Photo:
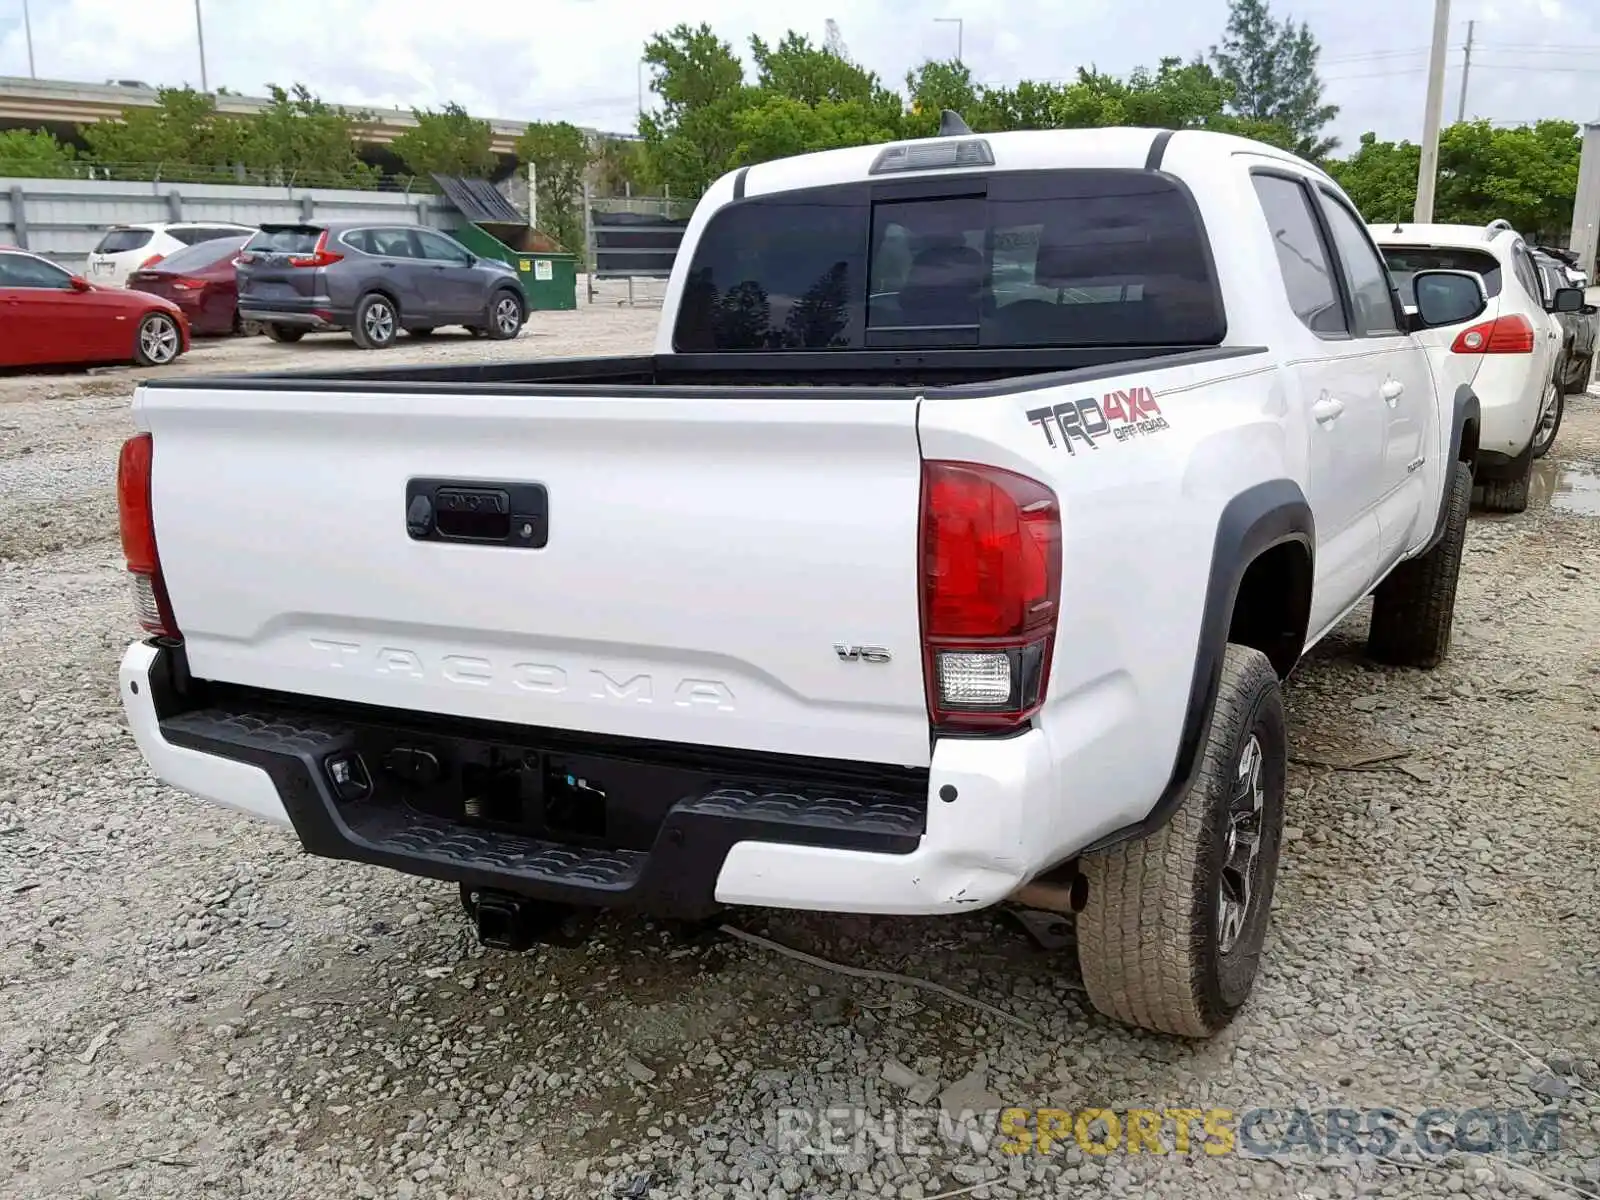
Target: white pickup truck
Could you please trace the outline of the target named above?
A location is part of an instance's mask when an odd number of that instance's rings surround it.
[[[1413,329],[1469,321],[1486,303],[1472,274],[1421,271],[1408,317],[1360,217],[1327,174],[1272,147],[1216,134],[1127,129],[973,135],[950,114],[942,137],[762,163],[711,186],[686,231],[652,355],[150,381],[139,386],[119,478],[123,545],[146,638],[126,651],[119,686],[136,741],[159,779],[208,801],[292,827],[308,852],[455,882],[487,943],[523,947],[601,906],[700,920],[731,904],[893,915],[960,913],[1008,900],[1075,913],[1082,972],[1095,1007],[1144,1028],[1201,1037],[1225,1025],[1248,996],[1264,940],[1284,816],[1287,749],[1279,685],[1304,652],[1375,591],[1369,650],[1384,663],[1432,666],[1447,652],[1479,420],[1470,390],[1439,397]]]

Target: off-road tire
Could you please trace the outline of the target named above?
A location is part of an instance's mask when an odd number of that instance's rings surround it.
[[[1553,447],[1563,419],[1566,391],[1561,382],[1553,378],[1542,401],[1539,420],[1535,427],[1532,444],[1532,459],[1537,460],[1546,456]],[[1552,402],[1554,407],[1549,417],[1545,414]]]
[[[265,324],[265,332],[269,339],[278,343],[291,344],[300,341],[304,336],[306,331],[304,329],[272,323]]]
[[[1498,513],[1514,514],[1524,512],[1528,505],[1531,481],[1532,461],[1531,455],[1520,475],[1513,479],[1485,480],[1481,486],[1481,506],[1484,511]]]
[[[1101,1013],[1139,1028],[1188,1037],[1206,1037],[1226,1026],[1247,999],[1255,979],[1270,910],[1282,835],[1287,764],[1287,744],[1279,680],[1263,653],[1241,645],[1227,645],[1216,703],[1198,772],[1175,814],[1153,833],[1083,856],[1079,864],[1088,884],[1086,906],[1077,918],[1078,958],[1090,1001]],[[1241,760],[1253,734],[1258,744],[1263,791],[1251,898],[1239,936],[1228,954],[1221,951],[1219,897],[1229,833],[1228,813]]]
[[[1445,527],[1438,542],[1426,553],[1399,565],[1376,590],[1368,638],[1368,655],[1376,661],[1390,665],[1431,669],[1441,664],[1449,651],[1458,578],[1463,554],[1472,487],[1471,471],[1466,463],[1455,463],[1449,481]]]
[[[392,347],[401,329],[399,309],[388,296],[378,292],[370,292],[362,296],[355,307],[351,330],[354,343],[363,350],[380,350]]]

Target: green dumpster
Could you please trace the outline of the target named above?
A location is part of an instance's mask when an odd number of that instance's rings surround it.
[[[456,239],[476,254],[508,263],[517,268],[532,311],[567,310],[576,309],[577,256],[566,252],[548,235],[525,225],[486,222],[477,224],[467,223],[452,231]]]

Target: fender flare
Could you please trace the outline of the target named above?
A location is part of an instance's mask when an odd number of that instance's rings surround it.
[[[1452,422],[1448,457],[1441,475],[1441,494],[1434,527],[1425,545],[1417,552],[1418,557],[1431,550],[1442,537],[1447,522],[1451,490],[1449,469],[1457,462],[1461,461],[1465,427],[1470,422],[1481,422],[1481,404],[1470,385],[1462,384],[1456,390],[1453,400]]]
[[[1299,484],[1287,479],[1274,479],[1255,485],[1228,501],[1219,517],[1187,704],[1169,781],[1146,818],[1097,840],[1080,853],[1089,853],[1122,841],[1143,837],[1164,825],[1177,810],[1197,774],[1215,708],[1235,602],[1246,571],[1262,553],[1284,543],[1301,544],[1314,558],[1315,528],[1312,511]]]

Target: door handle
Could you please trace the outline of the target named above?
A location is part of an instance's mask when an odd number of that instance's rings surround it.
[[[393,262],[386,261],[379,264],[385,269],[394,269],[397,264]]]
[[[1380,393],[1383,398],[1392,408],[1404,392],[1404,384],[1398,380],[1390,379],[1384,382],[1380,389]]]
[[[1338,418],[1344,410],[1343,402],[1336,398],[1329,397],[1320,400],[1312,405],[1312,414],[1317,422],[1325,424],[1330,423]]]

